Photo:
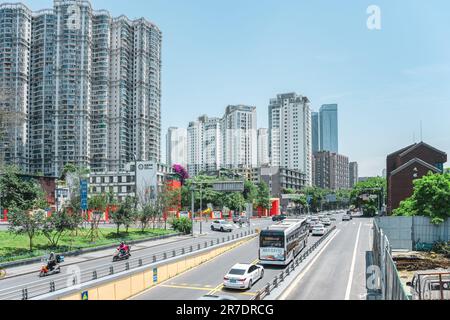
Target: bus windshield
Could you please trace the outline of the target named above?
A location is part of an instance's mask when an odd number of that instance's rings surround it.
[[[260,247],[262,248],[267,247],[284,248],[284,236],[280,235],[264,235],[262,234],[260,238]]]

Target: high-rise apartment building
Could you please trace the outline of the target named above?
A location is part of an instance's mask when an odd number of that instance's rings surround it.
[[[249,167],[249,168],[257,166],[257,122],[256,107],[252,106],[238,105],[229,105],[226,109],[222,122],[223,138],[223,164],[226,168]]]
[[[335,153],[339,153],[338,142],[338,104],[328,104],[321,106],[319,114],[319,124],[320,122],[319,131],[319,140],[320,142],[319,147],[319,151],[329,151]]]
[[[166,135],[166,164],[170,166],[175,164],[179,164],[186,168],[187,164],[187,130],[184,128],[180,128],[170,127]]]
[[[349,162],[348,157],[327,151],[322,151],[314,154],[313,158],[314,186],[327,189],[336,190],[349,188]]]
[[[276,99],[271,99],[269,107],[270,147],[271,162],[272,166],[280,166],[287,169],[296,170],[305,174],[307,186],[312,184],[312,142],[311,109],[309,98],[293,93],[287,94],[279,94]]]
[[[198,120],[190,123],[187,132],[187,167],[190,176],[195,176],[202,172],[207,172],[219,170],[222,164],[222,143],[223,139],[222,134],[222,119],[218,118],[209,118],[205,115],[198,118]]]
[[[264,128],[260,128],[257,132],[257,140],[258,138],[257,147],[258,151],[257,160],[257,166],[260,167],[269,164],[269,138],[268,129]]]
[[[358,183],[358,163],[356,162],[350,162],[349,165],[349,187],[352,188]]]
[[[7,4],[0,5],[0,24],[3,29],[0,35],[3,51],[0,66],[0,84],[2,91],[9,92],[11,103],[2,103],[0,108],[16,115],[16,122],[7,125],[8,139],[0,147],[0,153],[7,163],[17,163],[26,171],[48,175],[59,175],[66,163],[89,167],[93,171],[118,170],[123,168],[125,164],[135,159],[160,161],[161,42],[163,37],[158,27],[144,19],[130,20],[123,16],[112,18],[107,11],[94,11],[88,0],[55,0],[53,9],[32,12],[22,4],[13,5]]]

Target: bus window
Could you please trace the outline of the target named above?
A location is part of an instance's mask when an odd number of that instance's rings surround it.
[[[267,236],[261,235],[260,242],[260,247],[267,247],[284,248],[284,237],[280,235],[281,236]]]

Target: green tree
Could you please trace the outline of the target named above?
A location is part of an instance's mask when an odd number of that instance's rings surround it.
[[[110,218],[116,226],[117,228],[117,234],[121,233],[120,232],[120,226],[122,225],[126,226],[128,225],[129,226],[131,222],[130,222],[132,215],[133,210],[134,212],[134,204],[135,202],[134,197],[128,196],[127,196],[124,201],[121,202],[119,208],[115,211],[110,213]]]
[[[98,226],[103,214],[107,207],[107,195],[103,194],[91,196],[88,200],[88,206],[90,210],[92,210],[91,220],[89,221],[90,225],[90,230],[88,235],[92,242],[99,237],[98,232]]]
[[[41,233],[45,223],[46,217],[46,211],[40,209],[33,211],[24,210],[17,208],[13,208],[10,212],[8,217],[9,225],[9,231],[17,235],[21,235],[25,234],[29,240],[29,250],[33,252],[33,240],[37,235]]]
[[[254,204],[257,198],[258,193],[258,189],[257,187],[252,181],[246,180],[244,183],[244,190],[243,195],[246,202],[249,203]]]
[[[429,217],[433,224],[440,224],[450,217],[450,173],[438,174],[430,173],[420,179],[414,180],[414,191],[412,196],[401,203],[399,208],[394,211],[394,215],[401,216],[412,216],[419,215]]]
[[[72,215],[67,209],[63,209],[58,213],[54,213],[49,217],[45,219],[42,230],[43,235],[48,239],[50,246],[57,247],[60,239],[66,232],[75,230],[79,224],[79,220],[77,215]]]
[[[14,166],[7,166],[4,171],[4,172],[0,177],[0,187],[1,203],[3,207],[8,209],[15,208],[27,212],[33,209],[41,209],[47,207],[47,201],[45,200],[45,196],[41,186],[33,179],[24,179],[18,167]]]
[[[377,211],[381,205],[385,203],[384,192],[386,189],[386,179],[381,177],[373,177],[365,181],[359,182],[355,185],[350,195],[351,200],[351,204],[358,208],[363,210],[364,215],[369,216],[373,216]]]
[[[237,192],[233,192],[233,193],[226,194],[224,198],[224,202],[225,206],[231,209],[239,212],[243,210],[244,207],[245,209],[246,202],[242,193]]]
[[[271,206],[271,198],[270,191],[268,185],[264,182],[260,182],[257,186],[256,206],[261,208],[264,209],[270,210]]]

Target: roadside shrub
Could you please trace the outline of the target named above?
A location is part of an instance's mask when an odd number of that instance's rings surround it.
[[[185,217],[183,217],[181,218],[172,219],[170,222],[171,226],[172,224],[173,229],[179,232],[186,234],[190,234],[192,229],[192,221],[189,219]]]

